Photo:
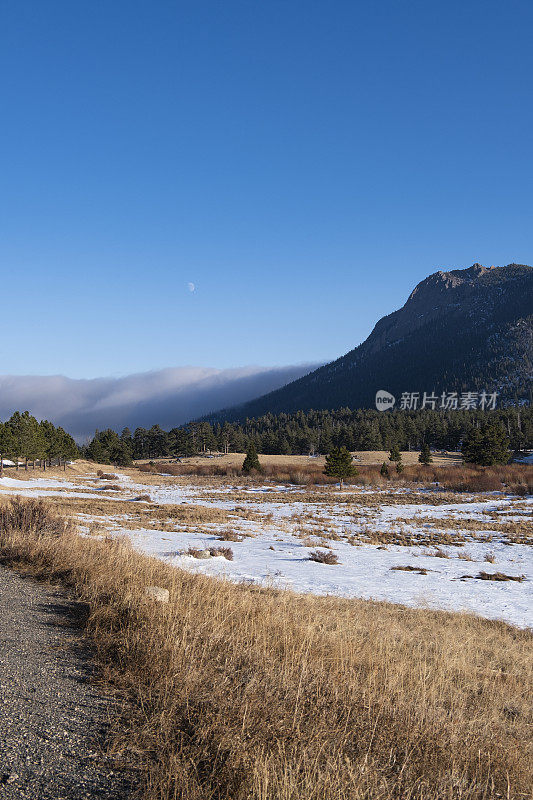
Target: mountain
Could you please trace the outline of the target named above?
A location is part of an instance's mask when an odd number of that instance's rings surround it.
[[[488,268],[475,264],[467,269],[435,272],[417,285],[402,308],[380,319],[367,339],[345,355],[274,391],[240,406],[212,415],[211,419],[232,421],[271,413],[292,412],[296,410],[374,407],[376,391],[385,389],[399,399],[404,392],[435,393],[438,397],[443,392],[499,392],[498,402],[531,401],[533,381],[533,267],[517,264]]]

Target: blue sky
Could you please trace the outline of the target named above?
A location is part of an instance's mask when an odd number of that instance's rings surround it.
[[[438,269],[482,264],[532,263],[533,5],[528,1],[415,0],[219,2],[5,0],[0,7],[1,126],[0,243],[3,330],[0,373],[63,375],[88,378],[191,364],[224,368],[249,364],[276,365],[331,360],[364,340],[379,317],[402,305],[415,283]]]

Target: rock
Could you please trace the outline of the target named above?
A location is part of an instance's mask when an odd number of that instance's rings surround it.
[[[155,601],[165,603],[169,602],[169,590],[156,586],[146,586],[144,591],[145,595]]]

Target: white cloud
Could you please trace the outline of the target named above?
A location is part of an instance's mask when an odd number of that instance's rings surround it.
[[[62,376],[0,376],[0,419],[5,420],[16,410],[28,410],[39,419],[46,418],[68,430],[79,441],[84,441],[98,429],[110,427],[120,431],[125,425],[133,429],[138,426],[149,427],[156,423],[167,429],[216,410],[245,402],[282,386],[314,369],[318,365],[300,365],[270,368],[252,366],[222,370],[189,366],[135,374],[119,378],[73,379]]]

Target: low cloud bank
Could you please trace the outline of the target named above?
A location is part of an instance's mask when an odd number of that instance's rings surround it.
[[[166,429],[185,423],[192,419],[217,410],[242,403],[276,389],[314,369],[318,365],[300,365],[275,368],[249,367],[222,370],[194,367],[171,368],[118,378],[72,379],[62,376],[0,376],[0,419],[5,420],[16,410],[28,410],[38,419],[45,418],[65,428],[80,443],[91,437],[96,429],[112,428],[119,430],[126,426],[134,430],[137,426],[148,427],[156,423]]]

